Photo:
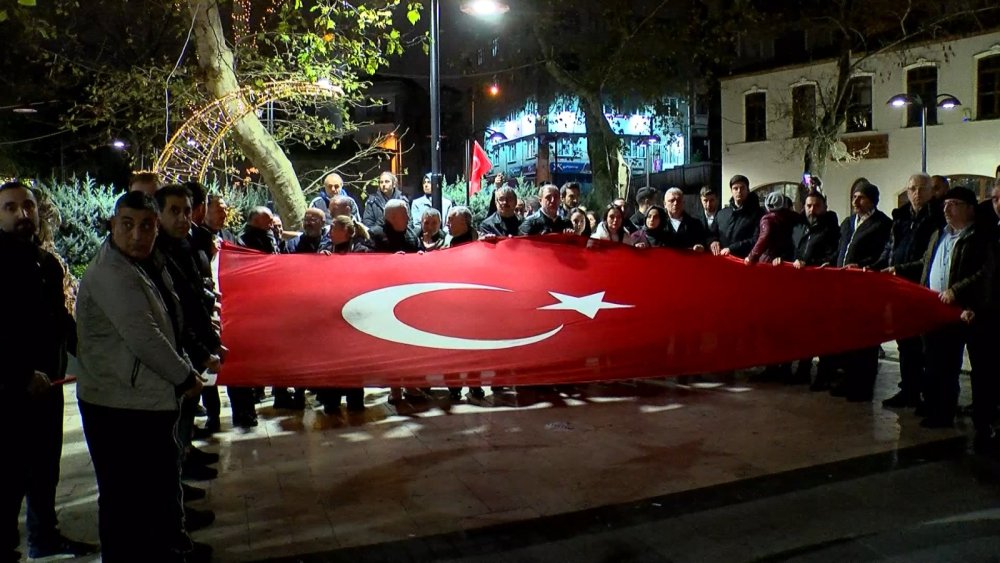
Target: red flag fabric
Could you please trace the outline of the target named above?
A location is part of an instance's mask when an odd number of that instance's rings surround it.
[[[475,140],[473,144],[472,167],[470,181],[470,194],[478,193],[481,189],[481,181],[483,177],[493,166],[482,146]]]
[[[664,249],[637,249],[614,243],[595,244],[569,234],[479,242],[423,254],[266,255],[225,245],[221,253],[222,340],[230,350],[219,378],[220,384],[310,386],[407,386],[553,384],[715,372],[790,361],[804,357],[840,352],[916,335],[959,319],[960,310],[942,304],[932,291],[888,274],[838,269],[795,269],[790,266],[747,266],[737,259]]]

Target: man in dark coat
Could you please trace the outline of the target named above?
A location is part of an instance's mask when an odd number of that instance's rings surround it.
[[[750,192],[749,188],[750,182],[744,175],[736,175],[729,181],[732,195],[729,206],[719,211],[716,218],[718,224],[719,242],[710,244],[713,254],[721,255],[731,255],[746,259],[758,237],[759,226],[760,220],[764,213],[757,195]]]
[[[517,196],[515,191],[506,185],[497,189],[494,196],[497,207],[497,211],[493,213],[479,225],[478,231],[481,238],[520,236],[519,230],[523,220],[518,217],[516,212]]]
[[[409,208],[409,201],[398,188],[398,180],[392,172],[386,171],[380,174],[378,187],[377,191],[370,195],[366,201],[362,221],[365,226],[370,229],[382,224],[387,202],[394,200],[400,200]]]
[[[284,254],[295,254],[332,253],[332,246],[328,234],[324,229],[325,215],[322,211],[315,208],[306,209],[303,220],[303,232],[285,243]]]
[[[64,270],[56,257],[42,248],[38,239],[39,221],[37,198],[23,183],[11,182],[0,186],[0,262],[4,265],[0,279],[0,292],[5,304],[5,322],[0,323],[0,350],[4,363],[0,376],[0,391],[5,401],[0,416],[6,430],[5,446],[6,475],[2,481],[5,527],[0,553],[4,561],[20,560],[18,518],[23,501],[27,498],[28,555],[32,558],[66,555],[80,556],[96,552],[96,547],[67,539],[58,531],[55,504],[62,448],[64,407],[63,386],[51,384],[65,377],[68,350],[76,353],[75,322],[67,309],[64,291]]]
[[[811,191],[805,199],[805,220],[796,225],[792,233],[792,239],[795,250],[795,260],[793,264],[796,268],[829,266],[836,263],[839,248],[840,230],[836,213],[828,210],[826,197],[821,191]],[[793,382],[811,382],[810,390],[819,391],[828,389],[833,365],[829,359],[820,359],[815,380],[811,380],[812,357],[800,360],[793,376]]]
[[[206,297],[211,295],[202,272],[199,268],[196,255],[191,243],[191,222],[192,200],[190,190],[182,185],[172,184],[163,187],[156,192],[159,229],[155,244],[157,259],[162,261],[173,282],[173,287],[179,301],[184,328],[179,337],[180,344],[197,372],[209,371],[217,374],[221,365],[222,347],[220,337],[212,322],[213,304]],[[177,432],[182,448],[183,469],[185,477],[199,480],[217,477],[217,471],[206,466],[219,460],[217,455],[201,451],[191,445],[198,402],[198,397],[183,400],[177,427]],[[209,518],[207,514],[200,514],[188,519],[205,521]]]
[[[717,218],[719,207],[719,197],[717,192],[711,187],[706,185],[702,187],[699,193],[702,210],[698,217],[708,235],[709,244],[719,241],[719,232]]]
[[[938,293],[943,303],[956,305],[967,311],[982,311],[988,303],[990,278],[994,268],[994,253],[996,242],[989,234],[975,228],[975,194],[967,188],[957,187],[949,190],[943,198],[946,226],[933,234],[922,260],[894,267],[898,275],[910,277],[917,271],[920,283]],[[963,359],[963,350],[969,340],[969,328],[961,324],[952,324],[924,335],[924,348],[926,356],[926,378],[923,388],[925,408],[918,408],[918,414],[926,416],[920,425],[930,428],[952,428],[958,405],[959,377]],[[985,410],[987,400],[994,401],[996,396],[983,396],[981,404],[977,395],[976,376],[995,378],[995,373],[977,373],[973,368],[973,396],[974,416],[977,433],[992,434],[991,423],[996,407],[995,401]]]
[[[908,203],[892,211],[891,245],[886,249],[890,267],[920,261],[931,238],[945,223],[941,208],[941,200],[932,198],[932,178],[924,173],[911,175],[906,186]],[[881,403],[888,408],[916,407],[919,403],[925,366],[922,337],[897,340],[900,364],[899,393]],[[906,278],[913,282],[920,283],[915,273]]]
[[[372,245],[375,252],[384,253],[410,253],[419,251],[419,242],[417,236],[410,226],[407,204],[401,200],[392,200],[386,203],[383,216],[383,223],[371,230]]]
[[[519,232],[523,235],[532,235],[569,232],[573,232],[572,224],[568,218],[559,217],[560,197],[559,188],[551,184],[545,184],[539,190],[539,195],[541,206],[537,212],[528,217],[522,222]]]
[[[882,269],[886,267],[884,251],[891,237],[891,220],[877,208],[879,193],[878,187],[867,182],[857,182],[853,188],[852,199],[853,214],[842,222],[840,246],[837,266],[844,267]],[[835,396],[843,396],[852,402],[871,402],[878,369],[879,348],[875,346],[846,353],[841,358],[841,365],[845,371],[844,384],[830,391]]]
[[[667,232],[665,246],[673,248],[699,251],[704,251],[706,242],[706,234],[701,223],[684,210],[684,196],[683,191],[673,186],[665,194],[664,201],[667,214],[667,220],[664,228]]]

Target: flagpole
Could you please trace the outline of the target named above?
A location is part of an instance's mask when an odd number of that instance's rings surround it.
[[[471,187],[472,165],[472,141],[467,138],[466,143],[465,157],[466,183],[466,206],[471,207]]]
[[[431,128],[430,126],[432,199],[432,206],[440,212],[443,208],[441,179],[440,130],[441,122],[440,115],[441,111],[440,104],[439,64],[440,12],[439,0],[430,0],[430,78],[429,82],[430,96]]]

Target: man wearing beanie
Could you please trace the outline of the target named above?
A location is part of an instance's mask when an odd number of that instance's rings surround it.
[[[716,222],[718,226],[718,240],[710,241],[710,248],[714,255],[732,255],[741,258],[747,257],[757,240],[760,220],[764,213],[756,194],[751,193],[749,189],[750,184],[748,178],[742,175],[734,175],[729,182],[732,195],[729,206],[719,211],[716,218]]]
[[[837,266],[870,269],[884,269],[887,265],[887,257],[882,255],[891,237],[891,220],[877,208],[879,193],[878,187],[866,181],[859,181],[854,184],[852,195],[852,214],[841,223],[841,239]],[[844,383],[830,391],[835,396],[843,396],[852,402],[869,402],[873,399],[875,381],[878,368],[878,346],[846,353],[840,360],[845,372]]]
[[[927,382],[924,389],[925,405],[917,413],[925,417],[920,425],[930,428],[949,428],[953,426],[958,404],[959,380],[964,348],[968,343],[972,367],[973,415],[977,446],[984,442],[993,442],[992,418],[997,406],[995,374],[989,372],[991,339],[976,317],[988,306],[989,290],[988,282],[993,268],[994,242],[990,236],[975,226],[976,195],[968,188],[956,187],[948,190],[943,198],[946,226],[933,234],[922,260],[895,267],[895,274],[906,276],[918,271],[920,283],[938,293],[942,302],[954,305],[971,312],[971,324],[953,324],[929,333],[924,338],[927,367]]]

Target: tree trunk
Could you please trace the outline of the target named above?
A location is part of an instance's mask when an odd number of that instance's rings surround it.
[[[249,112],[233,124],[232,131],[238,145],[248,158],[259,171],[273,198],[276,208],[285,225],[293,229],[300,227],[306,207],[306,203],[292,164],[274,138],[268,132],[254,112]],[[216,0],[187,0],[195,22],[194,31],[199,65],[205,73],[205,85],[210,94],[219,99],[240,89],[234,70],[232,50],[225,43],[225,36]],[[231,103],[231,113],[238,114],[246,112],[240,105],[245,103],[236,98]]]
[[[593,179],[593,199],[600,205],[606,205],[618,197],[619,139],[616,133],[612,129],[604,112],[603,104],[599,94],[577,92],[584,112],[587,132],[588,153]]]

